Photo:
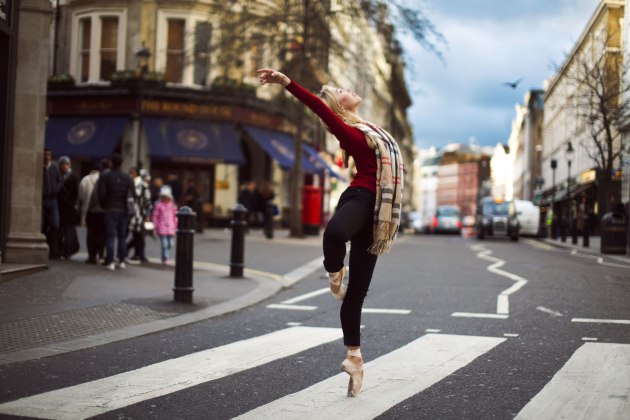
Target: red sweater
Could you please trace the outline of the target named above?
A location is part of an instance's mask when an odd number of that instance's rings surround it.
[[[364,133],[360,129],[351,126],[347,124],[318,97],[312,94],[292,80],[286,87],[287,90],[308,107],[317,115],[322,119],[331,132],[339,141],[341,148],[345,150],[355,161],[357,172],[350,186],[355,187],[364,187],[376,193],[376,180],[377,164],[375,152],[367,144]]]

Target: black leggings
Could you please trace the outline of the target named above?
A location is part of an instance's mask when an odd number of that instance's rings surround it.
[[[341,323],[344,336],[344,345],[349,346],[360,346],[360,330],[362,306],[369,287],[376,262],[377,256],[369,253],[368,249],[373,241],[373,219],[375,200],[375,193],[363,187],[350,187],[341,196],[339,203],[333,216],[328,223],[323,236],[324,266],[327,272],[338,272],[344,265],[344,260],[346,253],[346,241],[351,240],[349,264],[349,278],[348,288],[340,310]]]

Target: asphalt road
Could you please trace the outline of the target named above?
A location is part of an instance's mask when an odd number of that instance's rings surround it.
[[[91,391],[107,401],[86,397],[85,406],[96,407],[91,415],[110,419],[228,419],[250,412],[250,418],[330,418],[337,409],[351,418],[418,419],[478,419],[557,418],[560,412],[571,418],[627,418],[630,412],[628,350],[630,343],[630,323],[610,323],[630,319],[630,268],[617,261],[580,256],[531,240],[511,241],[463,239],[456,236],[404,236],[389,255],[380,258],[364,308],[362,350],[366,362],[376,361],[366,368],[366,391],[358,398],[345,398],[345,378],[336,378],[345,352],[338,334],[339,304],[327,293],[318,293],[327,283],[319,271],[259,305],[229,315],[130,340],[40,360],[0,367],[0,412],[7,412],[5,402],[41,395],[22,404],[30,407],[40,404],[52,409],[49,417],[64,417],[53,410],[60,406],[73,406]],[[253,268],[283,274],[319,256],[319,247],[251,241],[248,254]],[[578,392],[595,386],[603,387],[599,403]],[[155,395],[149,390],[157,383],[169,382]],[[567,380],[575,380],[575,389],[565,394]],[[196,252],[208,258],[209,247],[200,246]],[[218,349],[211,356],[200,353],[208,349]],[[215,376],[198,379],[216,368]],[[556,402],[561,412],[548,405]],[[134,381],[143,375],[142,386]],[[535,410],[547,407],[542,416]],[[101,383],[111,380],[110,389]]]

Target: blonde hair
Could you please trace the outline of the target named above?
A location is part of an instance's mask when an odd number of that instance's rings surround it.
[[[339,102],[337,98],[328,86],[323,86],[319,94],[319,96],[326,105],[342,119],[342,121],[350,126],[355,127],[365,124],[365,121],[360,118],[355,114],[348,112]],[[349,156],[345,150],[341,148],[343,163],[345,168],[349,168]],[[320,119],[323,126],[330,132],[329,127]]]
[[[355,114],[349,112],[341,105],[336,97],[329,88],[325,86],[320,90],[319,96],[326,105],[342,119],[342,121],[349,125],[354,127],[365,124],[365,121],[360,118]],[[324,122],[322,120],[322,123],[327,130],[330,131]]]

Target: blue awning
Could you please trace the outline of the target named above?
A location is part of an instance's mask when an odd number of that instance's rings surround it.
[[[283,169],[288,170],[293,169],[295,154],[294,145],[294,141],[292,137],[286,134],[270,130],[250,126],[246,126],[245,129],[252,139],[269,155],[276,160]],[[317,167],[308,159],[305,151],[303,151],[303,157],[302,164],[305,173],[314,173],[318,172]]]
[[[188,162],[195,163],[226,163],[242,165],[246,162],[240,145],[238,133],[232,124],[203,121],[148,117],[143,119],[149,150],[149,155],[153,160]]]
[[[113,118],[101,117],[96,118],[86,117],[62,118],[52,117],[46,122],[45,139],[45,147],[51,149],[55,156],[66,155],[72,157],[103,158],[110,158],[120,140],[128,119],[124,117]]]
[[[345,181],[346,179],[335,171],[319,154],[315,149],[308,145],[304,145],[304,148],[309,160],[317,169],[319,173],[326,171],[332,176]]]

